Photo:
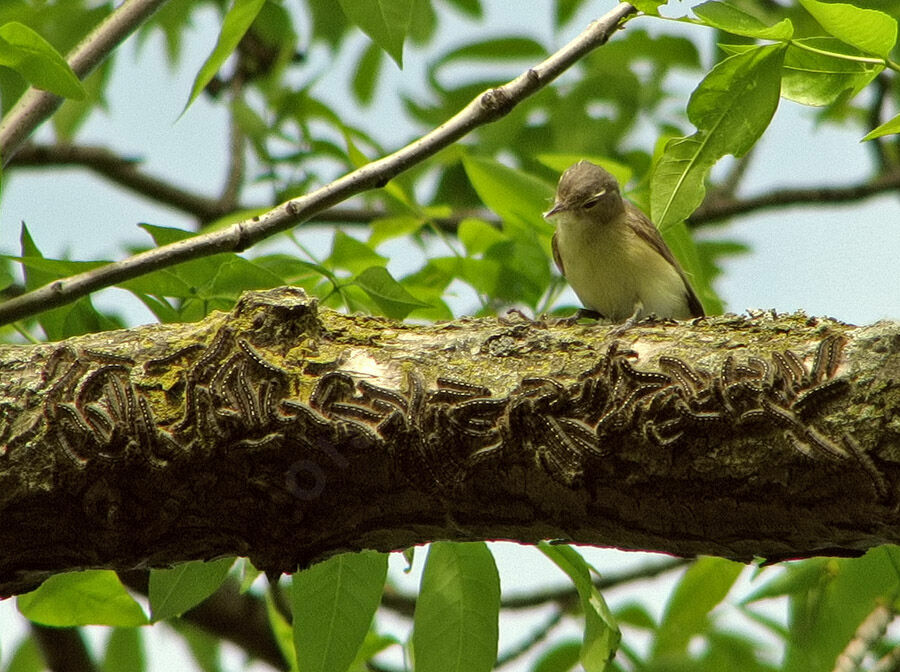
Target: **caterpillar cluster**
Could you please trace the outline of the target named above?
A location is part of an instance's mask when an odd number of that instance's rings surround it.
[[[291,395],[290,382],[297,375],[271,362],[247,339],[225,325],[206,346],[195,344],[141,365],[150,377],[182,361],[184,404],[179,417],[159,420],[137,378],[137,366],[130,356],[59,346],[43,369],[43,413],[39,422],[9,438],[6,449],[42,436],[79,470],[91,463],[140,454],[152,468],[162,468],[195,451],[271,449],[298,444],[331,456],[346,451],[388,450],[397,471],[425,492],[448,492],[485,465],[535,459],[555,480],[571,485],[596,463],[609,457],[626,434],[659,448],[673,447],[701,433],[779,431],[788,447],[811,459],[840,460],[855,459],[870,476],[879,495],[888,492],[884,478],[855,440],[846,434],[836,441],[810,421],[818,408],[848,391],[848,382],[835,377],[845,339],[831,335],[820,341],[811,365],[790,350],[739,361],[728,355],[716,372],[706,371],[672,355],[659,356],[657,370],[636,367],[637,354],[614,343],[592,366],[567,385],[550,378],[524,378],[509,394],[497,395],[484,386],[442,376],[429,389],[420,373],[408,371],[403,390],[381,387],[341,370],[322,373],[307,401]],[[7,421],[0,431],[6,440],[11,424]]]

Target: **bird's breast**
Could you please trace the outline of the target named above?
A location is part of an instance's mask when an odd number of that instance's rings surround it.
[[[640,307],[639,317],[653,313],[660,317],[683,319],[689,317],[683,281],[674,267],[634,232],[624,220],[625,214],[602,224],[572,213],[561,213],[557,220],[557,250],[562,260],[567,280],[584,305],[610,319],[618,322],[626,320]]]

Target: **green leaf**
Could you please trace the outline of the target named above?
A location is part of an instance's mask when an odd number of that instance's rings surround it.
[[[698,130],[694,135],[669,141],[651,179],[651,203],[652,219],[661,230],[688,217],[702,201],[705,194],[704,180],[713,164],[722,156],[729,154],[739,157],[749,150],[768,125],[778,104],[785,45],[771,45],[758,48],[724,59],[706,76],[692,95],[687,110],[689,118]]]
[[[371,266],[377,265],[384,266],[389,259],[378,254],[368,245],[348,235],[341,231],[337,231],[334,236],[331,254],[323,263],[325,266],[337,269],[343,269],[357,274]]]
[[[222,672],[222,667],[220,661],[220,640],[197,627],[193,626],[178,619],[167,621],[167,625],[175,629],[182,637],[199,669],[203,672]]]
[[[783,66],[782,89],[782,96],[786,98],[805,105],[820,106],[831,105],[848,90],[850,99],[873,80],[884,68],[880,65],[842,58],[838,55],[833,56],[809,51],[797,45],[804,45],[838,54],[844,53],[851,57],[862,55],[858,50],[850,48],[834,38],[826,37],[795,39],[786,52]]]
[[[20,640],[9,659],[5,672],[41,672],[46,669],[43,656],[39,649],[35,638],[31,637],[25,637]]]
[[[506,221],[527,224],[544,231],[547,236],[552,235],[553,226],[544,221],[541,214],[552,202],[554,189],[546,183],[524,172],[510,168],[496,161],[482,157],[466,156],[463,160],[463,166],[472,186],[484,204]]]
[[[692,11],[701,21],[705,25],[737,35],[761,39],[774,40],[789,40],[793,35],[793,25],[789,19],[785,19],[774,25],[768,26],[757,18],[732,5],[713,0],[694,7]]]
[[[861,139],[863,142],[887,135],[900,133],[900,113],[892,119],[882,124],[874,129]]]
[[[400,237],[412,235],[416,233],[425,225],[426,221],[419,217],[409,216],[396,216],[381,218],[373,221],[369,227],[371,232],[367,242],[368,246],[373,249],[385,241]]]
[[[483,542],[462,543],[436,542],[430,546],[415,610],[412,638],[416,672],[489,672],[496,661],[499,630],[500,580],[492,554]]]
[[[557,30],[569,22],[584,3],[584,0],[557,0],[555,4],[554,26]]]
[[[67,337],[122,327],[117,322],[97,312],[93,307],[89,297],[83,297],[73,303],[43,312],[37,316],[37,320],[49,340],[61,340]],[[59,278],[103,265],[104,262],[77,262],[73,261],[45,259],[23,222],[20,235],[22,255],[19,259],[25,271],[25,287],[30,290],[47,284]]]
[[[366,269],[355,278],[353,283],[363,289],[375,302],[379,306],[386,316],[395,319],[402,320],[412,311],[418,308],[432,308],[431,304],[420,301],[406,290],[401,284],[397,282],[383,266],[373,266]]]
[[[701,557],[687,570],[670,597],[658,628],[652,651],[653,659],[658,660],[667,656],[675,656],[684,653],[691,638],[706,631],[708,621],[708,614],[727,594],[745,566],[738,563],[720,558]]]
[[[340,5],[348,19],[359,27],[377,44],[402,68],[402,58],[403,44],[408,31],[413,8],[414,0],[339,0]]]
[[[106,644],[105,654],[100,668],[101,672],[118,672],[125,670],[132,672],[144,672],[146,668],[146,662],[142,638],[142,630],[135,628],[116,628],[112,632]]]
[[[862,558],[844,559],[815,559],[785,564],[785,572],[794,576],[790,586],[787,629],[790,634],[781,669],[790,672],[832,669],[837,657],[851,639],[861,623],[880,602],[896,598],[898,579],[895,561],[898,548],[894,546],[882,546],[869,550]]]
[[[617,621],[631,626],[652,631],[656,629],[657,624],[645,605],[635,602],[629,602],[619,607],[615,610],[615,614]]]
[[[21,23],[14,21],[0,26],[0,66],[6,66],[18,72],[24,79],[37,88],[46,90],[63,97],[78,100],[85,99],[86,92],[81,82],[64,59],[53,46],[32,29]]]
[[[149,596],[152,618],[154,622],[182,614],[199,604],[212,594],[220,587],[234,562],[235,558],[225,558],[208,562],[195,561],[183,563],[171,569],[151,569],[149,584]]]
[[[600,672],[607,670],[622,637],[616,620],[602,596],[591,580],[590,568],[576,549],[565,545],[552,545],[542,541],[537,548],[570,577],[578,593],[585,616],[585,625],[584,636],[580,652],[580,659],[586,672]]]
[[[659,16],[659,7],[666,5],[669,0],[636,0],[632,3],[639,11],[649,15],[655,16]]]
[[[554,644],[555,645],[540,656],[532,669],[532,672],[568,672],[574,669],[580,658],[580,651],[582,643],[577,640],[570,639]]]
[[[707,314],[720,314],[724,307],[713,286],[714,274],[710,273],[715,270],[703,262],[693,236],[684,222],[678,222],[667,228],[662,234],[665,241],[685,271]]]
[[[395,637],[391,635],[382,635],[371,629],[366,633],[364,642],[357,652],[356,656],[348,668],[348,672],[370,672],[372,668],[368,663],[371,658],[392,646],[400,644],[400,641]]]
[[[122,585],[114,572],[109,570],[88,570],[88,571],[59,574],[51,577],[36,590],[17,597],[17,608],[29,620],[45,625],[60,627],[88,625],[104,625],[126,627],[145,625],[149,622],[142,609]]]
[[[265,594],[266,608],[269,625],[278,647],[285,659],[290,662],[291,672],[298,672],[298,666],[292,624],[288,622],[285,616],[276,605],[270,588]]]
[[[360,56],[355,68],[352,80],[352,89],[358,101],[366,106],[371,103],[377,83],[384,52],[374,43],[370,43]]]
[[[502,37],[492,39],[482,40],[464,45],[446,53],[441,58],[437,65],[441,67],[462,61],[479,60],[488,61],[492,64],[508,60],[534,59],[546,56],[546,48],[534,39],[523,37]]]
[[[235,49],[242,38],[253,22],[266,0],[234,0],[234,3],[225,16],[220,34],[215,47],[196,75],[189,98],[182,113],[187,110],[200,93],[212,79]]]
[[[298,667],[305,672],[343,672],[348,669],[364,641],[381,598],[386,576],[388,555],[373,551],[365,551],[358,553],[347,553],[336,556],[293,575],[291,599],[293,616],[293,635]]]
[[[483,17],[483,12],[480,0],[448,0],[449,4],[451,4],[463,13],[473,18],[479,19]]]
[[[510,240],[509,237],[494,226],[480,219],[466,218],[461,221],[458,228],[457,236],[466,249],[469,256],[486,253],[493,245]]]
[[[827,32],[842,41],[867,53],[887,58],[897,41],[897,20],[880,11],[860,8],[849,4],[820,2],[816,0],[800,0],[800,4],[806,9]]]

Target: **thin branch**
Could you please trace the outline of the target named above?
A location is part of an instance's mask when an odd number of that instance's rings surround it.
[[[161,6],[166,0],[127,0],[103,20],[67,57],[68,64],[79,78],[83,79],[89,74],[122,42]],[[28,136],[62,104],[63,98],[43,90],[32,87],[21,97],[0,124],[0,155],[5,166]]]
[[[232,107],[229,119],[229,161],[228,172],[220,200],[222,207],[230,211],[237,208],[244,179],[246,162],[245,151],[245,138],[244,133],[237,121],[234,107],[241,99],[243,76],[236,75],[232,81],[231,87],[232,91]]]
[[[31,622],[30,627],[33,635],[44,658],[46,668],[52,672],[96,672],[97,668],[89,655],[80,630],[74,627],[64,628],[50,627]]]
[[[148,174],[139,168],[140,160],[124,157],[107,148],[97,146],[61,145],[43,145],[26,143],[19,151],[14,160],[12,168],[50,165],[75,165],[85,167],[117,184],[125,187],[144,197],[154,200],[189,214],[204,222],[221,217],[229,211],[219,199],[204,197],[178,187],[171,183]]]
[[[883,71],[875,79],[873,83],[874,91],[873,99],[868,109],[867,120],[867,127],[873,129],[883,124],[884,104],[893,79]],[[888,169],[888,158],[883,137],[878,137],[867,143],[872,152],[876,162],[882,171]]]
[[[530,633],[530,635],[509,650],[504,652],[498,656],[498,657],[493,669],[497,669],[515,661],[527,653],[547,638],[550,634],[559,624],[565,614],[564,609],[555,609],[551,614],[543,623]]]
[[[663,562],[656,562],[623,572],[596,578],[593,583],[599,591],[607,590],[637,581],[652,578],[690,564],[694,560],[682,558],[670,558]],[[578,600],[577,592],[573,587],[548,589],[506,598],[501,602],[501,610],[521,610],[537,608],[553,603],[565,606]],[[382,598],[382,606],[406,617],[413,617],[416,595],[396,592],[386,588]]]
[[[872,196],[891,191],[900,191],[900,169],[865,183],[843,187],[822,187],[783,189],[770,192],[759,196],[742,199],[731,198],[711,199],[703,203],[689,219],[689,224],[695,227],[714,223],[741,214],[780,207],[825,203],[842,203],[858,201]]]
[[[592,23],[579,36],[543,62],[504,85],[481,93],[459,113],[437,128],[392,154],[368,164],[307,195],[283,203],[262,216],[243,221],[224,229],[154,249],[91,271],[56,281],[0,305],[0,325],[50,308],[66,304],[99,289],[189,260],[224,252],[240,252],[260,241],[305,221],[324,210],[368,189],[384,186],[394,177],[460,139],[474,129],[504,116],[523,100],[543,88],[588,53],[604,44],[618,28],[622,20],[637,11],[631,4],[623,3]]]

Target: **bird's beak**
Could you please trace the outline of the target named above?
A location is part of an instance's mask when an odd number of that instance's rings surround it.
[[[548,211],[543,214],[544,219],[548,219],[561,212],[567,209],[566,205],[560,202],[556,202],[552,208]]]

